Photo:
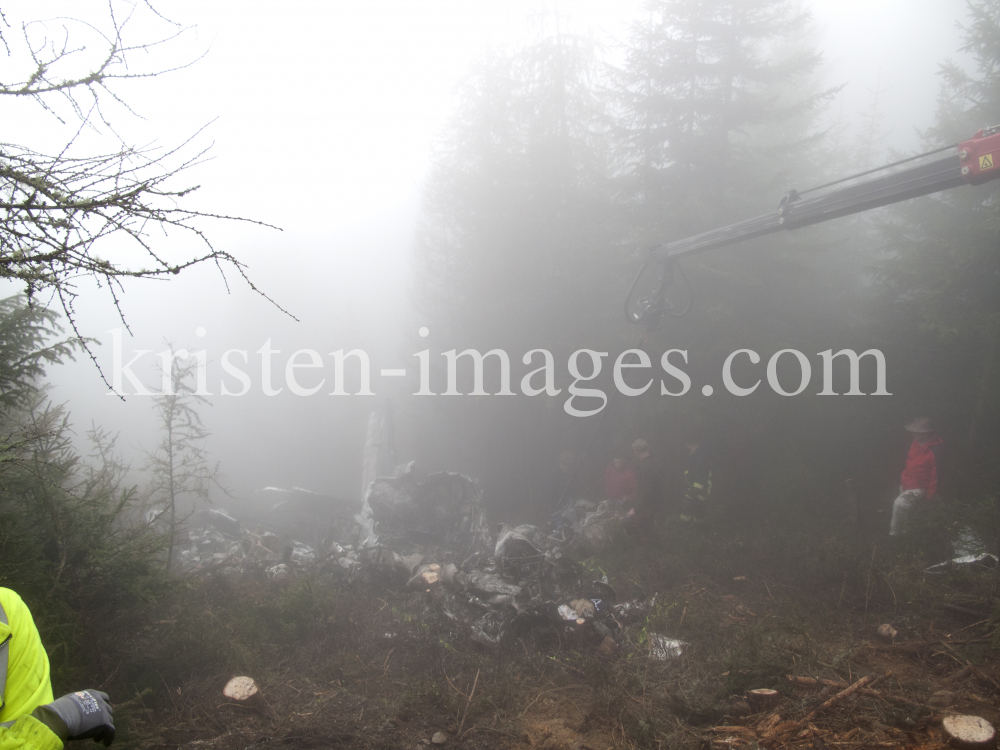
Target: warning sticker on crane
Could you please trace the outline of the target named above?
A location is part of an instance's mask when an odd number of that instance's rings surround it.
[[[993,168],[994,166],[993,153],[981,156],[979,160],[979,167],[980,171],[981,171]]]

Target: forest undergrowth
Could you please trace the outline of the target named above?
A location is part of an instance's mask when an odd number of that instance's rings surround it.
[[[202,747],[225,748],[315,747],[422,748],[440,731],[450,746],[598,749],[651,747],[942,747],[938,724],[949,713],[971,713],[1000,722],[1000,670],[996,670],[998,569],[972,564],[929,574],[925,568],[950,556],[952,543],[974,522],[980,541],[989,535],[991,515],[981,507],[974,514],[943,504],[920,513],[903,539],[872,538],[851,528],[733,515],[693,530],[666,520],[655,543],[637,547],[622,532],[581,562],[598,577],[606,574],[621,601],[657,597],[642,623],[624,628],[614,644],[596,645],[567,631],[556,642],[526,634],[489,649],[473,641],[468,628],[435,610],[430,594],[320,573],[277,582],[246,575],[189,575],[158,603],[129,610],[89,634],[86,669],[90,681],[113,694],[122,747]],[[267,703],[255,710],[224,700],[221,687],[237,673],[254,677]],[[864,675],[882,681],[811,717],[819,704]],[[652,634],[683,641],[682,655],[662,661],[649,650]],[[769,688],[780,693],[778,706],[762,713],[746,701],[746,690]],[[889,623],[896,636],[881,638],[876,628]]]

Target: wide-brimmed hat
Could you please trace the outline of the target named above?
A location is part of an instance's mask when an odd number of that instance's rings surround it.
[[[904,428],[908,431],[915,433],[929,433],[935,431],[933,424],[929,418],[924,417],[915,419]]]

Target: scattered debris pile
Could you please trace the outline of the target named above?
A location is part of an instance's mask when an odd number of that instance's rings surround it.
[[[432,474],[420,483],[409,469],[397,477],[374,480],[358,518],[367,540],[357,553],[346,551],[340,564],[356,576],[406,588],[413,596],[422,597],[426,616],[436,618],[453,629],[470,628],[474,642],[493,647],[510,637],[529,637],[542,644],[555,645],[567,638],[578,646],[599,644],[620,632],[626,612],[645,610],[643,603],[617,604],[617,595],[604,576],[599,580],[562,552],[587,541],[589,529],[606,526],[615,517],[607,504],[597,505],[581,500],[570,503],[554,520],[555,531],[550,534],[535,526],[500,527],[494,540],[487,526],[479,483],[459,474]]]
[[[333,514],[328,533],[312,546],[294,538],[285,544],[274,531],[251,532],[225,511],[212,509],[193,515],[187,541],[179,555],[182,568],[191,571],[215,570],[284,579],[306,572],[345,576],[374,590],[395,590],[421,599],[426,614],[453,629],[468,629],[476,642],[494,647],[510,637],[529,637],[543,646],[571,642],[575,647],[596,646],[616,637],[629,621],[643,620],[656,600],[621,602],[606,576],[596,576],[566,554],[582,552],[608,538],[617,517],[611,504],[572,500],[554,517],[551,532],[529,525],[498,527],[495,538],[490,532],[478,482],[458,473],[440,472],[421,477],[413,463],[401,467],[395,476],[374,479],[349,529],[344,529],[343,513]],[[686,644],[663,635],[649,634],[650,653],[665,661],[679,656]],[[287,496],[277,507],[314,508],[317,496],[305,491],[278,490]],[[605,651],[613,651],[614,642],[605,644]]]

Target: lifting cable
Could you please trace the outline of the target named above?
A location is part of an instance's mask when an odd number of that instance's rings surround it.
[[[846,182],[861,177],[876,173],[897,166],[943,152],[958,147],[961,143],[955,143],[950,145],[903,159],[875,168],[865,171],[805,190],[796,192],[799,196],[825,188]]]

